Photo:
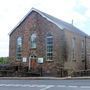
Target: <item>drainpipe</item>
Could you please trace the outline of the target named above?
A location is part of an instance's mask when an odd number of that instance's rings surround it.
[[[31,55],[29,58],[28,67],[29,72],[30,71],[31,65]]]
[[[87,70],[87,41],[86,43],[87,36],[85,36],[85,70]]]

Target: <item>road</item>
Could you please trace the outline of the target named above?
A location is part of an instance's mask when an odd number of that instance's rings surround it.
[[[90,80],[0,80],[0,90],[90,90]]]

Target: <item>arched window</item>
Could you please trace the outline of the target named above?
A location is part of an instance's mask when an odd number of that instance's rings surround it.
[[[46,46],[47,54],[46,52],[47,60],[52,60],[53,58],[53,36],[49,33],[48,35],[47,33],[46,42]]]
[[[22,46],[22,37],[18,37],[16,41],[16,55],[17,59],[21,59]]]
[[[17,40],[17,45],[21,47],[22,45],[22,37],[18,37]]]
[[[31,36],[30,40],[31,44],[31,48],[36,48],[36,33],[33,33]]]

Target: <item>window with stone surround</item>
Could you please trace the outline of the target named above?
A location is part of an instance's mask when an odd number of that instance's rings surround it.
[[[53,36],[49,33],[48,35],[47,33],[46,42],[46,54],[47,60],[53,60]]]
[[[22,58],[22,54],[21,56],[22,48],[22,37],[18,37],[16,41],[16,56],[17,60],[23,59]]]

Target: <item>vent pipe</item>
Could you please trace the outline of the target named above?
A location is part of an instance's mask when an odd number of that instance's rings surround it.
[[[73,18],[72,20],[72,26],[73,24]]]

